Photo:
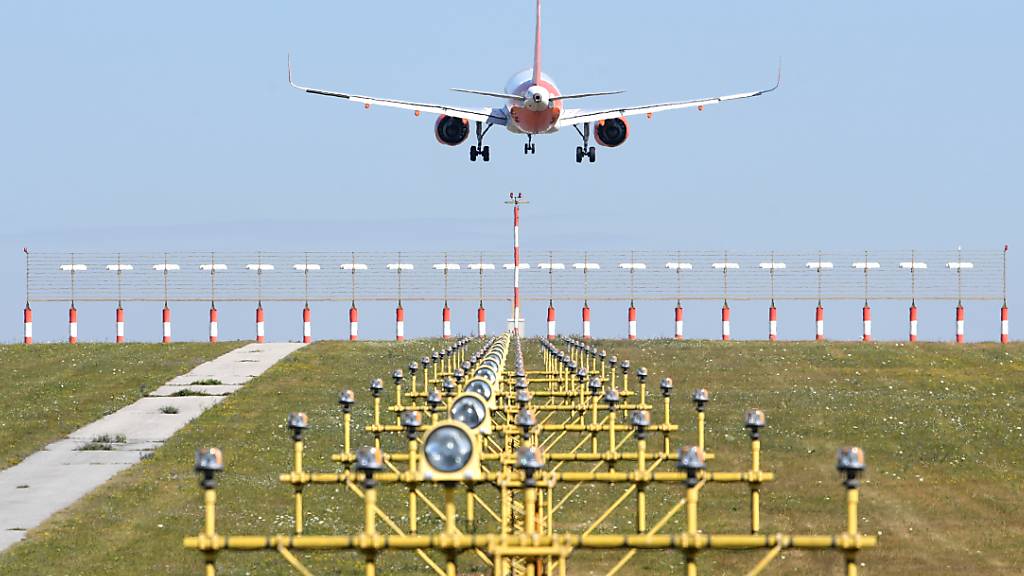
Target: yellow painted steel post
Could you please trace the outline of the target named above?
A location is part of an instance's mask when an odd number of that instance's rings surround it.
[[[705,451],[705,413],[702,411],[698,411],[697,414],[698,446],[702,451]]]
[[[303,533],[303,501],[302,484],[296,484],[294,497],[295,529],[295,534],[299,535]],[[303,470],[303,441],[300,439],[294,442],[294,462],[293,471],[297,477],[301,477]]]
[[[216,504],[216,491],[214,487],[209,487],[204,490],[204,510],[205,514],[204,529],[204,535],[211,539],[215,536],[216,532],[215,510]],[[210,551],[205,553],[204,570],[205,576],[215,576],[216,572],[215,559],[216,552]]]
[[[417,487],[415,482],[411,482],[407,484],[409,489],[408,500],[409,526],[410,534],[417,534],[417,498],[416,491]],[[417,443],[415,438],[410,438],[408,444],[408,449],[409,471],[414,473],[416,469],[417,449]]]
[[[666,456],[670,451],[670,434],[667,428],[671,425],[670,412],[670,396],[665,395],[663,399],[664,413],[664,424],[666,428],[664,432],[663,451]]]
[[[612,453],[616,451],[616,417],[617,409],[613,405],[609,411],[608,421],[609,420],[609,449]],[[614,472],[614,462],[609,464],[609,470]]]
[[[475,506],[475,493],[472,485],[468,485],[466,493],[466,531],[472,533],[476,531]]]
[[[365,532],[367,536],[372,536],[376,534],[375,522],[377,493],[375,482],[369,481],[364,484],[364,514]],[[376,576],[376,555],[374,551],[368,551],[366,556],[365,567],[365,576]]]
[[[646,532],[646,482],[638,482],[637,487],[637,507],[636,516],[637,532],[642,533]],[[646,452],[646,440],[645,435],[641,433],[638,437],[637,471],[643,473],[646,469],[646,464],[645,460]]]
[[[687,529],[688,534],[692,536],[696,536],[698,528],[697,510],[699,489],[696,485],[688,486],[686,495]],[[695,552],[688,551],[686,556],[687,568],[687,576],[697,576],[697,571],[696,556]]]
[[[628,383],[629,379],[628,368],[623,372],[622,377],[622,389],[624,393],[629,393]]]
[[[594,427],[593,431],[591,433],[591,452],[595,454],[598,452],[598,432],[597,428],[598,422],[598,411],[599,397],[595,395],[593,398],[592,413],[591,422]]]
[[[445,532],[453,536],[456,532],[456,515],[455,492],[455,485],[447,482],[444,486],[444,494]],[[454,553],[448,553],[446,559],[446,570],[447,576],[456,576],[457,572],[457,567]]]
[[[374,405],[374,424],[375,428],[374,435],[374,444],[376,449],[381,450],[381,442],[379,428],[381,424],[380,421],[380,398],[376,394],[373,401]]]
[[[756,534],[760,531],[760,519],[759,515],[760,493],[760,483],[754,482],[750,484],[751,490],[751,533]],[[751,443],[752,457],[752,472],[760,472],[760,442],[759,438],[754,438]]]
[[[525,489],[525,523],[527,536],[532,536],[536,534],[535,525],[536,487],[528,484]],[[531,562],[526,563],[527,571],[527,576],[536,576],[535,564]]]
[[[858,513],[859,491],[857,483],[853,482],[847,482],[847,532],[852,536],[857,535],[859,530],[858,523]],[[855,556],[855,550],[850,550],[846,556],[847,576],[857,576],[857,566]]]

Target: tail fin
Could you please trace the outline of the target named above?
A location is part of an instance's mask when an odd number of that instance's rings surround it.
[[[537,0],[536,5],[536,22],[533,71],[533,84],[536,85],[540,83],[541,79],[541,0]]]

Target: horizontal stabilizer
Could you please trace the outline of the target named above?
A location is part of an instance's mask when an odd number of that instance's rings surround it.
[[[625,93],[625,91],[620,90],[618,91],[607,91],[583,93],[562,95],[556,96],[551,98],[552,101],[583,98],[598,96],[613,95]]]
[[[501,98],[524,101],[524,97],[519,95],[494,92],[477,90],[456,88],[450,90],[458,92]]]

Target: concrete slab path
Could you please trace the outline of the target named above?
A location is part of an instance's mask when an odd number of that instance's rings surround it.
[[[303,345],[292,343],[248,344],[200,365],[188,373],[173,379],[146,397],[74,432],[66,438],[50,444],[13,467],[0,471],[0,552],[24,538],[26,531],[39,525],[54,513],[66,507],[153,451],[190,421]],[[81,449],[91,443],[93,449]]]

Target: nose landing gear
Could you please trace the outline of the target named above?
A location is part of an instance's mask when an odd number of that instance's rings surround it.
[[[524,146],[524,154],[535,154],[536,149],[535,145],[532,141],[532,134],[528,134],[528,142]]]

